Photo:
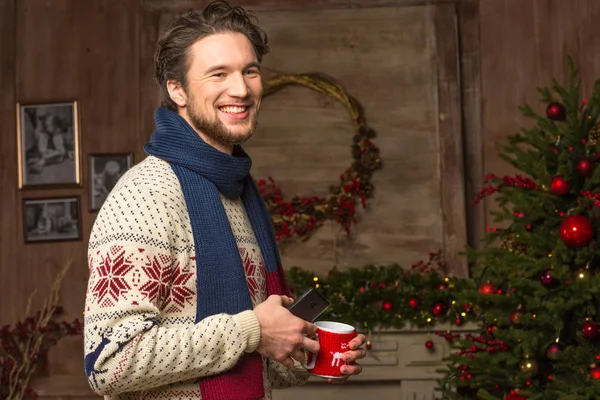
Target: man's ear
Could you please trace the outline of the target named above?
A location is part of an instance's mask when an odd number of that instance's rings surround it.
[[[170,98],[180,107],[186,107],[188,99],[184,89],[182,85],[178,82],[174,80],[167,80],[167,88]]]

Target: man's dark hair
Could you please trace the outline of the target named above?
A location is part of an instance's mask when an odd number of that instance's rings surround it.
[[[155,79],[163,90],[164,98],[161,105],[174,111],[178,110],[177,106],[170,97],[167,88],[167,80],[174,80],[180,83],[187,90],[187,72],[190,66],[190,47],[201,38],[214,34],[232,32],[244,34],[251,43],[256,53],[258,61],[262,62],[262,57],[269,52],[266,33],[256,25],[253,15],[238,6],[230,6],[227,2],[219,0],[211,3],[200,13],[196,12],[190,12],[174,21],[158,39],[155,54]]]

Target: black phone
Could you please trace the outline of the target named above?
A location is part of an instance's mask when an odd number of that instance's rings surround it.
[[[312,322],[322,314],[329,306],[329,302],[319,293],[313,288],[311,288],[300,296],[292,305],[288,307],[289,311],[296,316],[307,321]]]

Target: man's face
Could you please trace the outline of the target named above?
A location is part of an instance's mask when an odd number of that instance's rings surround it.
[[[259,64],[254,50],[249,40],[241,33],[223,33],[208,36],[196,42],[190,49],[191,62],[187,75],[188,79],[187,86],[183,89],[187,98],[185,105],[180,109],[180,113],[187,119],[206,142],[220,149],[230,149],[232,145],[239,144],[251,137],[257,125],[257,117],[262,95],[262,84]]]

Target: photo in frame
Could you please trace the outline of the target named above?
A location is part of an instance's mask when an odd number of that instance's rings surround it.
[[[90,202],[89,207],[90,211],[96,211],[100,209],[103,203],[110,192],[124,173],[133,166],[133,153],[115,153],[111,154],[90,154]]]
[[[23,199],[23,216],[24,222],[23,227],[25,243],[40,242],[73,240],[77,240],[81,239],[81,227],[80,200],[79,196],[68,196],[70,197],[48,198]]]
[[[77,101],[68,102],[24,105],[17,102],[17,129],[19,185],[19,189],[26,187],[38,187],[62,185],[69,187],[80,185],[79,129],[78,122],[78,105]]]

